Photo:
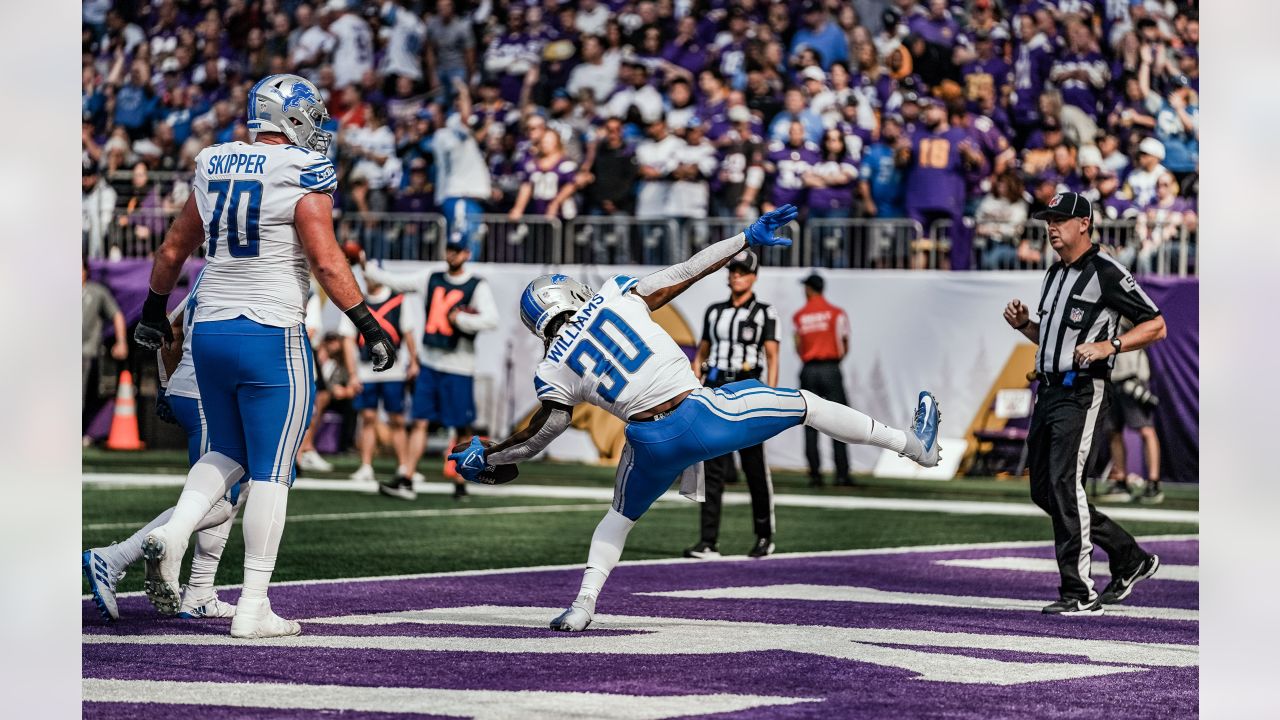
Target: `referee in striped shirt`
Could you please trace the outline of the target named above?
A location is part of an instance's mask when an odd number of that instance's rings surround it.
[[[730,299],[709,306],[703,320],[703,332],[693,364],[694,371],[707,387],[719,387],[728,383],[758,378],[771,387],[778,387],[778,361],[777,316],[774,308],[757,300],[752,292],[760,260],[749,250],[743,250],[728,263]],[[738,450],[750,494],[756,540],[748,555],[752,557],[763,557],[773,552],[774,518],[771,480],[762,444]],[[732,453],[705,461],[705,501],[701,506],[701,541],[683,552],[686,557],[720,557],[717,546],[724,484],[736,480],[736,470]]]
[[[1091,202],[1074,192],[1058,193],[1035,218],[1047,221],[1049,242],[1060,258],[1047,270],[1034,320],[1021,300],[1012,300],[1003,311],[1006,322],[1038,346],[1035,363],[1039,387],[1027,442],[1032,500],[1052,518],[1057,560],[1061,576],[1060,599],[1042,609],[1045,614],[1082,615],[1101,614],[1104,605],[1124,601],[1138,581],[1152,576],[1159,567],[1159,556],[1145,552],[1128,532],[1087,501],[1084,473],[1092,444],[1102,442],[1100,417],[1106,417],[1108,401],[1104,389],[1117,353],[1141,349],[1167,336],[1165,322],[1158,309],[1127,270],[1091,241]],[[1091,578],[1091,554],[1095,540],[1108,556],[1111,580],[1099,595]],[[1119,334],[1121,316],[1134,323],[1132,330]]]

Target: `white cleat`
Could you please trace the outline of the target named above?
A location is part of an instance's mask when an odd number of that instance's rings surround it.
[[[301,469],[309,471],[326,472],[332,472],[333,466],[322,458],[318,452],[314,450],[308,450],[300,454],[298,460],[298,464]]]
[[[213,588],[206,588],[194,589],[188,586],[183,589],[181,605],[178,614],[179,619],[233,618],[236,613],[236,605],[231,604],[220,600]]]
[[[355,481],[369,483],[376,482],[376,477],[372,465],[362,464],[355,472],[350,475],[350,479]]]
[[[587,603],[581,600],[575,600],[570,607],[550,623],[550,629],[557,631],[570,632],[579,632],[585,630],[592,622],[594,606],[594,602]]]
[[[277,637],[301,635],[301,627],[299,623],[281,618],[271,610],[269,599],[242,599],[237,606],[230,630],[231,637],[243,639],[255,639]]]
[[[118,619],[119,615],[115,591],[119,580],[124,577],[124,571],[117,572],[110,564],[99,547],[82,552],[82,569],[88,582],[95,605],[105,620],[112,622]]]
[[[165,533],[167,526],[162,526],[152,531],[144,540],[142,549],[145,562],[144,592],[155,608],[163,615],[172,616],[178,613],[181,602],[181,589],[178,581],[182,560],[187,547],[187,538],[172,539]]]
[[[912,424],[911,430],[922,446],[921,456],[913,460],[925,468],[937,466],[941,459],[938,438],[941,417],[940,408],[934,395],[927,391],[921,391]]]

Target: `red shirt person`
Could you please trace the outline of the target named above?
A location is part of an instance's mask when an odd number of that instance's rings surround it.
[[[833,402],[847,403],[840,363],[847,353],[850,332],[848,318],[844,311],[828,302],[823,293],[825,286],[823,278],[815,273],[803,280],[807,303],[792,316],[797,352],[804,364],[800,376],[800,387]],[[817,433],[806,428],[806,455],[809,471],[809,483],[811,487],[822,486]],[[853,485],[850,474],[846,444],[833,441],[833,450],[836,473],[835,485]]]

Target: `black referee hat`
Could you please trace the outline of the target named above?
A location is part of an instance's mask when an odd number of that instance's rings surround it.
[[[1049,201],[1046,209],[1038,212],[1032,217],[1036,219],[1047,220],[1055,218],[1091,218],[1092,214],[1090,201],[1077,193],[1071,192],[1059,192]]]
[[[739,271],[744,273],[753,274],[757,273],[759,265],[758,257],[749,249],[744,249],[733,257],[727,265],[729,271]]]

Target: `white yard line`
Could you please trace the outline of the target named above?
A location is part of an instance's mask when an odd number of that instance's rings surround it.
[[[1052,541],[999,541],[982,543],[942,544],[826,551],[780,553],[764,558],[749,558],[745,556],[727,556],[713,560],[702,560],[679,557],[621,561],[618,566],[641,566],[711,562],[743,562],[764,563],[801,558],[830,558],[976,550],[995,550],[1052,547]],[[550,572],[582,569],[582,563],[499,568],[346,578],[314,579],[274,582],[272,586],[302,586],[338,583],[352,583],[478,576],[531,572]],[[1139,536],[1140,540],[1149,542],[1198,540],[1200,536],[1193,534]],[[119,593],[117,597],[143,596],[142,592]],[[216,586],[218,590],[240,588],[238,584]],[[89,599],[91,595],[83,595],[82,599]]]
[[[1052,574],[1059,574],[1059,568],[1055,560],[1050,558],[1012,556],[1006,557],[947,559],[935,560],[936,564],[947,566],[981,569],[1008,570]],[[1199,565],[1171,565],[1161,562],[1156,575],[1157,579],[1174,581],[1199,582]],[[1105,563],[1094,563],[1094,576],[1109,576],[1109,569]]]
[[[871,510],[1035,517],[1044,517],[1043,511],[1030,502],[1006,502],[829,496],[819,495],[775,494],[774,506],[842,510]],[[527,485],[514,483],[500,486],[471,485],[471,492],[478,496],[551,498],[567,500],[572,499],[612,502],[613,488],[594,487]],[[83,474],[83,483],[97,487],[146,486],[180,486],[186,476],[174,475],[121,474]],[[1151,508],[1110,507],[1105,509],[1108,516],[1121,520],[1156,521],[1198,523],[1198,511]],[[372,493],[377,491],[375,484],[348,480],[315,480],[302,478],[296,481],[294,487],[303,490],[336,490]],[[430,482],[416,484],[417,491],[430,494],[451,494],[454,486],[449,483]],[[751,501],[747,492],[725,492],[724,503],[731,505],[746,505]],[[676,492],[668,491],[659,500],[688,502]]]
[[[288,515],[288,523],[342,521],[372,519],[411,518],[466,516],[508,515],[582,511],[604,512],[611,506],[606,504],[584,503],[569,505],[552,505],[512,506],[485,508],[422,509],[417,510],[379,511]],[[136,522],[119,522],[90,524],[83,526],[84,530],[92,531],[107,530],[127,530],[139,528],[149,522],[145,520]]]

